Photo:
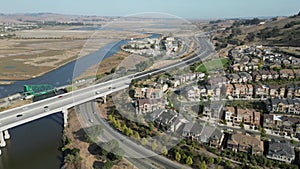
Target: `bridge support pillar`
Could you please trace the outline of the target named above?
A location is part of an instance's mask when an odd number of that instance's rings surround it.
[[[102,97],[104,105],[106,103],[107,97],[106,99],[107,96],[106,95]]]
[[[67,127],[68,123],[68,110],[64,108],[63,109],[62,111],[63,115],[64,123],[64,127]]]
[[[4,134],[4,139],[7,139],[5,140],[10,139],[10,135],[7,129],[6,131],[5,129]]]
[[[3,131],[1,131],[0,134],[0,147],[5,147],[6,145],[6,143],[4,137]]]

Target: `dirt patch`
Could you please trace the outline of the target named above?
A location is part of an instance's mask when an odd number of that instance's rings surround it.
[[[74,108],[70,109],[69,110],[68,126],[64,129],[64,134],[70,141],[70,143],[66,147],[71,149],[76,148],[80,150],[80,157],[82,158],[80,166],[80,169],[89,169],[93,168],[94,164],[99,162],[102,163],[106,161],[102,159],[101,158],[97,153],[95,153],[91,154],[89,150],[92,145],[91,144],[84,141],[85,140],[86,140],[85,136],[85,132],[84,132],[74,109]],[[113,166],[114,169],[123,169],[134,168],[125,160],[122,160]],[[62,168],[71,169],[75,169],[73,165],[66,162]],[[101,115],[102,117],[106,117],[106,115],[104,107],[99,104],[99,108],[100,108],[102,113]]]
[[[85,136],[83,132],[79,134],[78,130],[79,131],[82,129],[79,121],[77,117],[74,109],[70,109],[69,111],[68,128],[67,126],[64,130],[64,135],[68,138],[70,139],[71,143],[67,145],[69,149],[76,148],[80,149],[80,157],[84,160],[81,160],[81,169],[88,169],[93,168],[93,162],[97,160],[95,156],[90,154],[88,150],[90,144],[81,140],[85,140]],[[65,164],[65,166],[71,165],[69,164]]]

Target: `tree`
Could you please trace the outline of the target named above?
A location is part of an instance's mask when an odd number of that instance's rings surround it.
[[[223,160],[219,157],[218,156],[215,160],[216,165],[217,164],[220,164],[222,161]]]
[[[231,161],[227,160],[226,159],[225,166],[229,168],[231,167]]]
[[[76,148],[72,148],[74,149],[66,149],[64,152],[67,154],[65,158],[66,160],[67,161],[75,166],[75,168],[81,168],[80,165],[82,163],[80,163],[82,159],[80,155],[80,150]]]
[[[136,132],[135,131],[134,136],[136,140],[140,140],[140,136],[138,132]]]
[[[109,160],[108,159],[104,165],[103,164],[103,169],[111,169],[113,166],[113,162]]]
[[[147,142],[146,138],[142,138],[141,143],[143,145],[144,145],[148,144],[148,140]]]
[[[155,139],[152,143],[151,147],[154,152],[156,150],[158,146],[156,142],[156,141]]]
[[[242,121],[240,124],[241,129],[242,128],[244,128],[244,123]]]
[[[193,161],[191,157],[189,155],[186,160],[186,164],[191,165],[193,164]]]
[[[175,156],[175,160],[179,162],[181,159],[181,154],[178,152],[176,152]]]
[[[119,127],[120,129],[121,125],[119,121],[120,120],[113,120],[113,122],[112,122],[114,127],[118,129]]]
[[[110,115],[108,115],[108,119],[111,123],[113,121],[113,117],[110,113]]]
[[[207,157],[207,163],[209,164],[213,164],[214,162],[214,158],[212,157]]]
[[[167,150],[166,146],[163,146],[162,151],[161,153],[166,156],[168,154],[168,150]]]
[[[111,74],[116,72],[116,68],[114,68],[116,67],[112,68],[110,72]]]
[[[203,161],[202,163],[201,161],[200,168],[201,169],[207,169],[207,166],[205,161]]]
[[[98,136],[103,133],[103,127],[100,125],[95,125],[93,126],[92,126],[86,129],[87,139],[90,143],[91,142],[95,141]]]
[[[151,123],[149,124],[149,128],[152,132],[153,131],[155,127],[153,123]]]
[[[255,34],[252,32],[251,32],[247,34],[246,39],[250,42],[252,42],[255,38]]]
[[[262,127],[261,133],[261,137],[266,137],[266,130],[263,128]]]

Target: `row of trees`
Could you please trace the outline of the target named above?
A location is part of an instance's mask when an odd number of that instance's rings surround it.
[[[258,166],[272,168],[277,168],[288,169],[286,168],[293,169],[297,169],[298,167],[297,165],[289,164],[282,162],[276,161],[269,159],[262,155],[254,155],[247,153],[240,152],[236,152],[229,150],[226,149],[222,151],[220,155],[224,157],[226,157],[242,163],[241,167],[242,166],[251,166],[253,167]]]

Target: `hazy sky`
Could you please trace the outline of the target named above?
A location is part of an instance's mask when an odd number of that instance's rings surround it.
[[[48,12],[68,14],[101,15],[99,16],[123,16],[137,13],[148,12],[162,12],[186,18],[223,18],[234,17],[275,16],[290,15],[298,13],[300,9],[300,0],[146,0],[89,0],[1,0],[0,13],[23,13],[44,12]]]

